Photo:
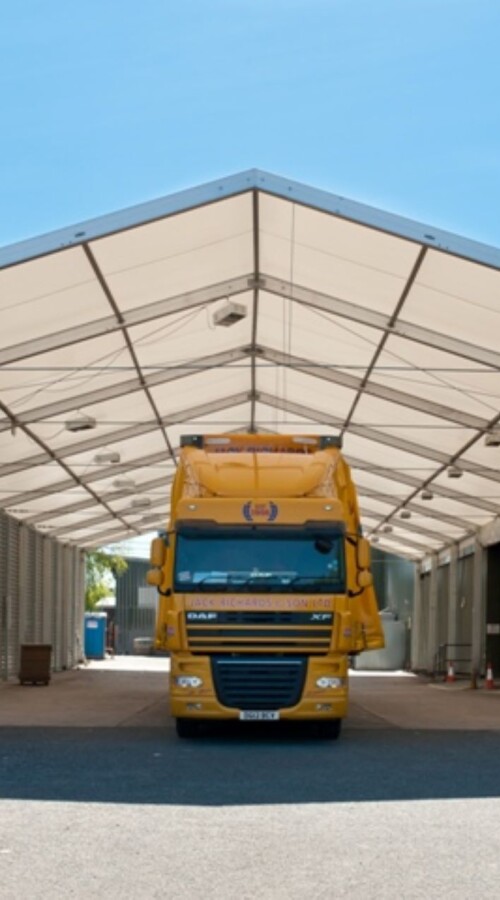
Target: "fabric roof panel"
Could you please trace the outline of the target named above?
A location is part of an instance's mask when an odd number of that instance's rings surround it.
[[[40,449],[36,443],[19,429],[15,429],[9,428],[8,430],[0,431],[0,461],[1,459],[0,474],[9,463],[18,463],[20,459],[29,458],[35,454],[40,455]],[[43,460],[47,463],[50,459],[48,454],[43,454]]]
[[[162,417],[171,416],[187,407],[201,407],[229,396],[250,390],[250,367],[248,363],[239,365],[229,365],[221,369],[202,371],[186,376],[179,382],[151,388],[151,393]]]
[[[40,259],[28,261],[20,265],[0,271],[0,321],[2,332],[2,345],[11,345],[85,323],[90,319],[96,319],[109,315],[110,310],[108,302],[81,248],[73,248]]]
[[[346,320],[326,312],[308,307],[304,304],[273,295],[264,290],[260,292],[257,340],[259,344],[306,358],[311,356],[311,348],[314,347],[314,360],[311,365],[331,365],[334,369],[345,367],[361,376],[371,361],[374,351],[380,340],[382,332],[356,322]]]
[[[475,436],[475,432],[469,429],[459,427],[443,419],[426,415],[404,405],[392,403],[364,394],[357,405],[353,418],[353,424],[377,429],[382,435],[393,435],[396,439],[403,439],[414,445],[416,452],[420,444],[423,456],[426,448],[442,451],[444,455],[458,453],[464,445]]]
[[[347,458],[352,457],[366,460],[366,466],[381,466],[386,468],[389,475],[395,471],[406,472],[423,480],[432,475],[436,469],[436,463],[416,454],[412,454],[396,448],[389,448],[385,444],[347,432],[344,438],[343,449]]]
[[[245,274],[253,272],[252,207],[250,194],[206,206],[155,222],[149,223],[92,243],[91,249],[117,303],[123,311],[141,303],[151,302]]]
[[[423,396],[435,403],[440,403],[487,420],[493,416],[500,401],[500,383],[497,371],[490,367],[447,353],[439,351],[416,342],[390,336],[379,358],[373,377],[379,383],[385,384],[389,387],[397,387],[417,396]]]
[[[363,305],[391,314],[403,290],[418,255],[418,245],[352,222],[297,205],[289,204],[264,195],[260,197],[259,214],[261,234],[260,258],[263,272],[348,300],[352,303]]]
[[[327,417],[334,409],[336,415],[341,417],[346,415],[355,397],[354,391],[335,384],[327,384],[314,376],[288,369],[284,367],[275,369],[260,364],[257,368],[257,389],[284,399],[290,397],[296,403],[310,403],[311,396],[315,396],[315,408],[319,412],[322,405],[324,412]]]
[[[67,407],[70,396],[83,402],[88,392],[98,391],[123,382],[125,377],[133,378],[136,374],[129,352],[122,335],[118,333],[76,344],[33,357],[27,361],[0,368],[0,391],[10,409],[17,414],[32,410],[35,417],[42,406],[60,403]]]
[[[87,417],[94,418],[96,422],[96,427],[83,433],[86,436],[91,433],[94,440],[100,440],[103,445],[113,440],[113,435],[125,426],[134,424],[142,425],[149,420],[155,421],[153,411],[145,396],[142,392],[136,392],[120,398],[75,410],[75,414],[48,418],[41,422],[33,423],[32,432],[45,442],[50,443],[51,447],[55,450],[63,446],[67,448],[78,445],[82,441],[82,432],[71,432],[65,429],[65,419],[75,419]]]
[[[401,317],[406,321],[419,325],[425,325],[431,322],[434,330],[459,339],[497,350],[496,334],[500,325],[500,315],[497,298],[500,292],[500,272],[482,265],[429,250],[418,277],[405,303]]]
[[[247,292],[230,301],[244,308],[246,317],[229,327],[217,326],[214,322],[213,315],[227,307],[228,300],[224,297],[221,301],[199,306],[182,312],[172,314],[142,325],[130,327],[129,331],[139,363],[147,374],[151,369],[167,369],[178,364],[191,363],[195,368],[199,358],[224,352],[236,347],[248,345],[251,340],[253,295]]]

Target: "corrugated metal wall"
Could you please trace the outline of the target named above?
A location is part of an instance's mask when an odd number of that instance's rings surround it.
[[[437,628],[437,636],[436,634],[437,644],[436,651],[441,646],[448,643],[449,594],[449,590],[450,566],[447,564],[437,568],[437,601],[438,605]]]
[[[52,665],[55,670],[70,668],[82,658],[82,640],[84,601],[84,562],[82,552],[77,548],[64,545],[49,537],[43,535],[0,512],[0,680],[17,675],[20,645],[24,643],[52,643]]]
[[[372,569],[379,608],[384,609],[389,609],[399,621],[405,625],[405,664],[409,665],[411,654],[411,630],[413,618],[415,566],[412,562],[372,547]]]
[[[145,576],[151,565],[148,561],[127,558],[128,569],[116,579],[115,647],[118,654],[129,654],[133,652],[133,643],[135,638],[153,638],[155,630],[157,594],[156,589],[150,589],[147,594],[153,599],[150,605],[141,606],[140,595],[144,596],[144,590],[147,586]]]
[[[419,652],[418,658],[413,660],[413,665],[415,669],[424,669],[428,668],[429,648],[430,612],[430,597],[431,577],[430,573],[425,573],[420,576],[420,603],[418,644]],[[433,653],[436,648],[432,648]]]

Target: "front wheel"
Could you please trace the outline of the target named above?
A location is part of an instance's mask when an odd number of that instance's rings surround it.
[[[316,721],[314,729],[315,734],[319,739],[328,740],[337,740],[340,736],[342,723],[342,719],[333,719],[329,720],[317,722]]]
[[[177,736],[182,739],[191,739],[197,737],[201,732],[201,724],[197,719],[183,718],[176,718],[176,728]]]

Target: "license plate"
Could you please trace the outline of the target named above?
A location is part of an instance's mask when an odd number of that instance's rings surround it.
[[[269,711],[247,710],[240,711],[239,716],[240,720],[253,721],[260,721],[279,720],[280,716],[279,711]]]

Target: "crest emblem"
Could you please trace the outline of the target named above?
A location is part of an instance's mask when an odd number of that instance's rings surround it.
[[[245,503],[242,509],[243,515],[246,521],[251,522],[259,521],[264,522],[272,522],[277,518],[278,512],[278,506],[273,502],[254,502],[250,501]]]

